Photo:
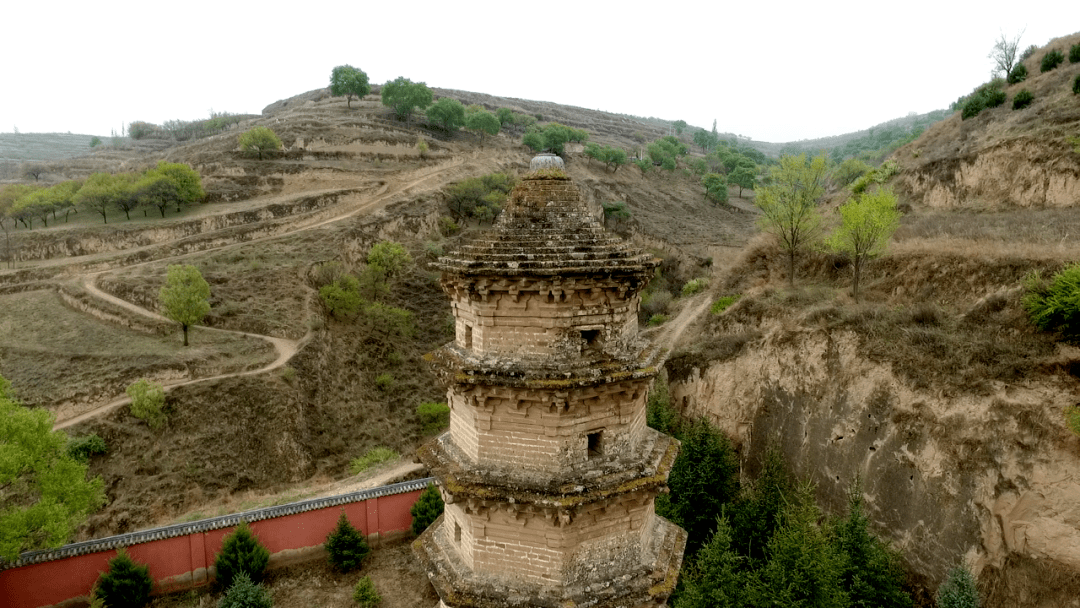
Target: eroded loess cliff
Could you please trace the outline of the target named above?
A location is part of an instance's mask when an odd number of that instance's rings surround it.
[[[1075,137],[1080,134],[1080,96],[1072,92],[1073,82],[1080,73],[1080,64],[1066,63],[1046,73],[1041,73],[1039,64],[1042,56],[1051,49],[1066,50],[1080,42],[1080,33],[1053,40],[1024,62],[1029,74],[1026,80],[1003,88],[1008,100],[1002,106],[984,110],[974,117],[962,121],[960,111],[929,128],[920,138],[897,151],[893,157],[902,167],[894,186],[913,203],[938,208],[993,209],[1013,207],[1073,207],[1080,198],[1080,158]],[[1033,93],[1034,101],[1025,108],[1013,110],[1012,100],[1022,89]]]
[[[700,328],[701,341],[668,360],[672,402],[689,416],[706,416],[734,438],[751,473],[767,449],[778,448],[795,474],[815,481],[820,502],[836,513],[843,513],[850,484],[859,477],[874,524],[901,549],[918,585],[931,594],[950,567],[965,558],[979,576],[988,606],[1075,606],[1080,589],[1080,439],[1067,431],[1061,410],[1080,401],[1080,350],[1029,329],[1019,307],[1018,275],[1051,263],[1011,258],[967,260],[945,256],[906,254],[878,262],[868,297],[874,304],[854,304],[841,289],[844,276],[830,263],[800,269],[816,286],[781,292],[759,287],[769,272],[766,252],[751,250],[723,288],[745,295],[722,315],[709,315]],[[915,277],[932,274],[937,273],[936,289],[918,288]],[[978,289],[971,289],[971,275],[979,273]]]

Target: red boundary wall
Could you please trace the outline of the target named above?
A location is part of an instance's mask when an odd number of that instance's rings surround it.
[[[120,548],[124,548],[135,561],[146,564],[155,583],[154,593],[165,593],[205,585],[210,582],[208,574],[224,537],[243,521],[248,521],[253,532],[271,552],[271,564],[287,562],[287,558],[322,545],[344,510],[350,522],[372,539],[409,530],[412,520],[410,509],[431,478],[332,497],[312,500],[68,545],[55,550],[23,553],[18,561],[0,570],[0,608],[35,608],[70,603],[88,595],[94,583]]]

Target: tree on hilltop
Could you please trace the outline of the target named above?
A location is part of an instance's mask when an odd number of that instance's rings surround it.
[[[988,56],[994,63],[995,67],[995,72],[1000,72],[1002,77],[1009,78],[1017,62],[1019,40],[1024,32],[1022,31],[1010,40],[1002,31],[998,40],[996,40],[992,49]]]
[[[159,302],[165,316],[181,325],[183,332],[183,345],[188,346],[188,328],[202,321],[210,309],[209,298],[211,289],[195,265],[168,265],[165,285],[159,290]]]
[[[673,123],[673,127],[677,135],[681,135],[688,125],[686,121],[682,120],[677,120]]]
[[[347,97],[347,107],[351,108],[351,100],[353,96],[361,99],[370,92],[371,88],[369,84],[367,74],[362,71],[347,64],[333,68],[330,80],[330,89],[331,95],[336,97],[343,96]]]
[[[386,83],[381,90],[381,100],[382,104],[392,109],[399,120],[408,120],[413,112],[418,109],[424,109],[431,105],[433,100],[433,92],[422,82],[414,83],[406,78],[401,77]]]

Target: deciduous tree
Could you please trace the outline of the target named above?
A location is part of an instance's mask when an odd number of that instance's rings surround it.
[[[351,100],[354,96],[361,99],[371,91],[367,74],[361,70],[347,64],[333,68],[330,80],[330,91],[332,96],[345,96],[347,100],[347,107],[351,108]]]
[[[686,121],[682,120],[677,120],[673,123],[673,127],[677,135],[681,135],[688,125],[687,125]]]
[[[54,415],[43,409],[23,407],[14,401],[9,382],[0,376],[0,557],[13,561],[23,551],[56,547],[66,542],[86,517],[104,503],[103,482],[98,478],[87,480],[87,465],[76,460],[67,450],[68,436],[61,431],[53,431]]]
[[[414,110],[427,108],[432,102],[434,93],[422,82],[414,83],[406,78],[401,77],[386,83],[381,90],[381,100],[382,104],[392,109],[399,120],[408,120]]]
[[[250,154],[255,153],[261,161],[264,153],[280,150],[282,147],[282,142],[272,130],[263,126],[257,126],[247,131],[239,136],[239,144],[242,152]]]
[[[1001,77],[1008,79],[1017,63],[1018,47],[1023,30],[1010,40],[1002,31],[999,35],[999,37],[995,42],[988,56],[994,63],[995,69],[995,73],[1000,72]]]
[[[826,158],[823,154],[808,160],[804,153],[797,156],[782,157],[778,165],[773,167],[770,172],[771,183],[757,193],[754,203],[763,212],[759,221],[762,228],[775,236],[782,250],[787,254],[789,263],[789,286],[794,286],[795,262],[799,253],[820,234],[821,218],[817,203],[824,192],[824,180],[828,166]]]
[[[457,130],[465,124],[465,109],[462,103],[455,99],[443,97],[427,108],[426,115],[428,122],[434,124],[448,132],[452,132]]]
[[[184,346],[188,346],[188,330],[190,326],[200,323],[210,309],[209,299],[210,293],[209,285],[194,265],[168,265],[165,285],[159,290],[159,302],[165,316],[182,325]]]
[[[465,124],[466,128],[478,134],[482,145],[484,140],[485,135],[495,136],[500,132],[501,128],[500,120],[494,114],[482,109],[469,114],[466,118]]]
[[[103,222],[107,225],[107,213],[121,194],[122,188],[119,177],[105,173],[94,173],[89,176],[83,186],[75,196],[75,203],[82,208],[93,211],[103,216]]]
[[[896,209],[897,197],[887,188],[878,188],[871,192],[858,195],[840,207],[841,224],[831,233],[826,242],[830,249],[851,257],[853,269],[853,296],[857,303],[859,296],[859,284],[861,271],[867,260],[883,253],[889,240],[899,226],[900,212]]]
[[[705,190],[705,199],[713,202],[717,204],[725,204],[728,200],[728,183],[725,176],[715,173],[708,173],[703,177],[701,182]]]
[[[744,189],[752,190],[756,187],[757,175],[756,167],[752,165],[751,166],[739,165],[729,174],[728,179],[729,182],[739,187],[739,197],[742,197]]]

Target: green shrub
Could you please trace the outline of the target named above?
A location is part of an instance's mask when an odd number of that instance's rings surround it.
[[[1015,110],[1024,108],[1030,105],[1034,98],[1033,94],[1027,89],[1023,89],[1014,96],[1012,108]]]
[[[647,324],[649,327],[653,327],[658,326],[664,323],[669,320],[669,316],[665,314],[654,314],[648,319]]]
[[[654,380],[652,388],[648,395],[647,406],[647,426],[661,432],[678,436],[679,426],[679,415],[671,406],[668,385],[663,375],[657,375]]]
[[[1002,89],[1003,81],[999,78],[977,88],[967,99],[962,107],[961,116],[963,120],[977,116],[982,110],[997,107],[1001,105],[1006,101],[1007,95]]]
[[[659,289],[655,291],[648,291],[642,295],[641,302],[641,307],[644,312],[648,314],[660,314],[666,312],[673,297],[671,293],[663,289]]]
[[[444,255],[444,247],[439,243],[431,241],[426,241],[424,244],[424,252],[426,257],[431,260],[435,260]]]
[[[216,580],[224,588],[229,588],[240,573],[246,574],[253,582],[260,582],[268,563],[270,553],[252,532],[246,522],[242,522],[235,530],[224,538],[221,550],[216,556],[215,560]]]
[[[346,572],[360,568],[363,561],[370,552],[370,548],[363,534],[350,523],[343,510],[335,528],[327,537],[325,545],[328,555],[328,560],[332,567],[341,572]]]
[[[68,454],[77,460],[84,463],[88,461],[94,456],[105,454],[107,451],[107,445],[104,439],[95,433],[88,435],[80,436],[69,439],[67,450]]]
[[[1040,72],[1044,73],[1052,70],[1059,66],[1065,59],[1064,54],[1059,50],[1055,49],[1046,53],[1043,57],[1040,64]]]
[[[1079,436],[1080,436],[1080,406],[1076,405],[1065,407],[1064,413],[1066,424],[1070,431]]]
[[[670,519],[688,531],[687,554],[692,554],[706,542],[714,529],[725,505],[737,496],[739,489],[738,475],[739,461],[729,439],[723,432],[705,420],[698,420],[684,426],[679,453],[672,466],[668,480],[670,490],[669,501],[659,514]]]
[[[726,296],[720,298],[713,303],[709,311],[716,316],[722,313],[739,299],[742,296],[739,294],[732,295]]]
[[[433,484],[429,484],[414,504],[410,511],[413,518],[411,528],[413,534],[419,535],[444,512],[444,503],[438,488]]]
[[[426,435],[435,434],[441,431],[449,425],[450,408],[446,403],[430,402],[419,404],[416,411],[422,425],[422,432]]]
[[[355,316],[359,311],[363,303],[360,293],[359,279],[348,274],[340,277],[331,284],[323,285],[319,290],[320,297],[329,314],[339,319]]]
[[[968,569],[962,566],[958,566],[949,571],[946,581],[938,588],[935,598],[939,608],[980,608],[980,598],[974,577]]]
[[[445,237],[449,237],[457,234],[461,229],[459,225],[455,222],[453,218],[446,216],[441,216],[438,221],[438,229],[441,235]]]
[[[245,572],[238,572],[234,578],[232,583],[218,603],[217,608],[272,608],[273,602],[269,591],[260,584],[253,582]]]
[[[704,278],[697,278],[687,282],[683,286],[681,292],[681,297],[688,297],[704,290],[708,285],[708,280]]]
[[[1080,263],[1074,263],[1065,268],[1048,281],[1044,280],[1037,271],[1025,279],[1026,292],[1022,299],[1022,304],[1032,323],[1041,330],[1057,330],[1070,339],[1080,338]]]
[[[872,167],[863,161],[855,158],[849,158],[840,163],[834,171],[833,178],[840,186],[847,186],[870,171]]]
[[[376,465],[398,458],[399,454],[395,451],[389,448],[382,446],[369,449],[364,455],[350,461],[350,470],[351,474],[356,475]]]
[[[1070,63],[1080,63],[1080,44],[1075,44],[1070,47],[1068,58]]]
[[[385,372],[376,376],[374,383],[379,390],[386,391],[393,387],[394,383],[393,375],[387,372]]]
[[[635,161],[634,160],[634,164],[641,170],[642,174],[647,174],[653,166],[652,160],[647,159],[643,158]]]
[[[1015,66],[1006,79],[1008,84],[1016,84],[1025,80],[1028,75],[1028,71],[1025,65],[1021,63]]]
[[[115,557],[108,562],[109,570],[101,574],[96,584],[94,593],[95,597],[101,599],[108,608],[140,608],[148,602],[153,583],[148,571],[148,566],[138,564],[128,556],[125,550],[121,548]]]
[[[127,387],[126,392],[131,399],[130,410],[131,414],[144,421],[154,430],[158,430],[165,424],[167,417],[163,410],[165,395],[162,385],[148,380],[144,378],[137,381]]]
[[[312,267],[312,277],[316,287],[320,287],[334,283],[347,274],[341,261],[334,261],[328,261],[316,264]]]
[[[357,583],[354,589],[353,598],[356,603],[362,608],[373,608],[379,604],[382,598],[375,588],[374,584],[368,576],[363,576]]]

